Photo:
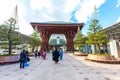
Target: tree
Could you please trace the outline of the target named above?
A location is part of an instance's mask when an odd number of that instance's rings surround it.
[[[80,48],[84,46],[85,44],[85,38],[83,38],[83,36],[81,32],[80,31],[78,32],[77,33],[75,37],[74,42],[75,44],[74,45],[76,49],[78,47],[80,51]]]
[[[102,27],[100,26],[99,21],[98,19],[96,19],[96,10],[95,10],[95,17],[92,19],[91,24],[89,25],[89,28],[88,28],[89,32],[88,32],[88,40],[86,41],[87,44],[93,44],[95,46],[95,52],[97,52],[97,50],[96,47],[98,47],[98,53],[100,53],[100,44],[107,43],[108,42],[107,36],[104,31],[102,31]],[[95,8],[96,9],[96,8]]]
[[[99,23],[99,20],[95,19],[94,18],[91,22],[91,24],[89,26],[88,30],[89,30],[88,34],[92,34],[90,33],[94,34],[102,29],[102,28]]]
[[[1,24],[0,27],[0,41],[7,41],[7,35],[6,37],[8,30],[8,29],[6,25],[5,24]]]
[[[35,30],[30,37],[31,37],[31,42],[30,43],[32,47],[32,51],[34,52],[34,48],[37,47],[38,49],[38,45],[39,47],[41,43],[39,35]]]
[[[100,31],[98,32],[94,33],[96,34],[89,34],[88,36],[88,40],[85,42],[88,44],[92,44],[96,45],[98,49],[98,53],[102,53],[100,51],[100,44],[104,44],[108,42],[109,41],[107,36],[104,31]],[[96,50],[96,52],[97,52],[97,51]]]
[[[97,34],[99,33],[96,33],[102,29],[102,28],[99,24],[99,20],[95,19],[94,18],[89,26],[88,31],[89,29],[88,36],[88,40],[85,42],[88,44],[93,44],[95,48],[95,52],[97,52],[97,48],[96,50],[97,46],[100,47],[98,41],[99,43],[99,37],[103,35],[98,36]],[[99,50],[98,50],[99,52],[101,51]]]
[[[0,25],[1,29],[0,27],[0,33],[3,35],[0,35],[1,40],[0,38],[0,40],[4,43],[1,44],[5,45],[3,44],[8,44],[9,50],[9,56],[11,54],[12,46],[13,45],[21,44],[22,43],[22,39],[19,32],[15,31],[17,30],[16,25],[16,20],[13,18],[8,19],[7,22],[6,20],[4,24]]]

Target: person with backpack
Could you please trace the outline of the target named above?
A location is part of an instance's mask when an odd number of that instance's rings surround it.
[[[24,49],[20,54],[20,68],[24,68],[24,65],[26,61],[26,53]]]

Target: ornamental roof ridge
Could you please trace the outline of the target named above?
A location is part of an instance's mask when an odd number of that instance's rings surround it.
[[[61,21],[49,21],[45,23],[49,23],[60,24],[65,24],[63,23],[68,24],[72,24],[73,22]]]
[[[35,24],[33,23],[38,24],[85,24],[83,23],[74,23],[76,22],[72,23],[74,22],[61,21],[50,21],[46,22],[31,22],[32,25],[32,23]]]

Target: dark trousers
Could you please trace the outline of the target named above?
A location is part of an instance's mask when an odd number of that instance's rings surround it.
[[[24,68],[24,65],[25,61],[20,61],[20,68]]]

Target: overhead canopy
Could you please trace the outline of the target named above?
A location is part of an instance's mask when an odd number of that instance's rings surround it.
[[[106,33],[110,39],[120,40],[120,22],[119,22],[115,24],[105,29],[104,29]]]

